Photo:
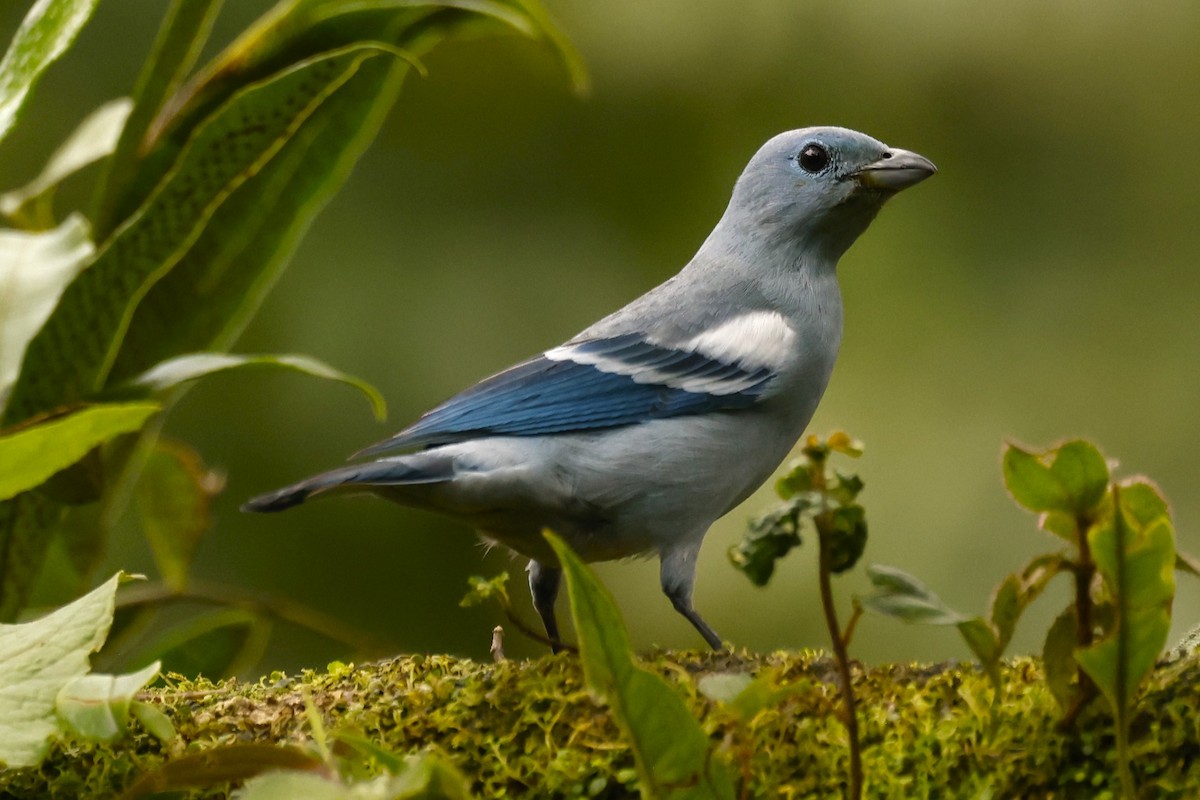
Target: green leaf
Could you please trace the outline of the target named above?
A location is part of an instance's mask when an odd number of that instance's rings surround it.
[[[1016,623],[1025,606],[1020,579],[1015,575],[1010,574],[996,589],[991,600],[989,614],[992,627],[995,631],[999,647],[1002,651],[1010,640],[1015,630]]]
[[[1170,518],[1169,505],[1158,487],[1146,478],[1132,478],[1120,482],[1120,498],[1122,506],[1138,526],[1146,526],[1163,517]]]
[[[197,453],[187,445],[177,441],[159,440],[155,444],[144,465],[136,487],[136,496],[145,534],[163,582],[170,588],[180,591],[184,589],[195,548],[212,525],[211,502],[223,487],[224,481],[220,476],[206,468]]]
[[[748,724],[762,711],[776,706],[789,697],[811,689],[811,681],[803,679],[780,684],[778,675],[771,671],[765,671],[756,677],[746,673],[710,673],[703,676],[697,683],[698,690],[707,697],[720,703],[722,708],[743,724]]]
[[[36,210],[31,214],[29,205],[49,205],[41,202],[66,178],[83,168],[109,155],[113,149],[132,107],[132,101],[127,98],[120,98],[104,104],[87,116],[70,136],[51,156],[40,174],[23,187],[0,195],[0,212],[14,221],[30,220],[33,224],[24,227],[49,228],[47,217],[38,217]]]
[[[378,49],[353,48],[300,64],[269,81],[246,88],[194,132],[174,169],[132,219],[104,244],[88,269],[80,273],[63,293],[57,308],[30,343],[6,413],[7,422],[18,422],[36,413],[80,398],[103,387],[137,303],[191,248],[216,209],[237,188],[262,170],[312,113],[368,59],[379,56]],[[74,341],[76,346],[67,350],[60,346],[61,341]]]
[[[230,796],[235,800],[293,800],[298,797],[307,800],[429,800],[467,800],[471,795],[465,777],[446,760],[427,754],[423,754],[406,758],[403,768],[397,775],[384,775],[356,783],[347,783],[309,773],[291,772],[276,772],[254,777]]]
[[[136,656],[138,661],[152,658],[162,662],[164,672],[179,673],[190,677],[204,676],[214,680],[235,675],[251,668],[262,655],[270,630],[270,624],[260,616],[250,611],[239,609],[225,609],[198,615],[168,629],[161,638]]]
[[[178,88],[195,64],[208,37],[223,0],[172,0],[148,57],[144,62],[133,93],[133,113],[129,116],[96,188],[96,212],[93,217],[99,239],[107,238],[120,220],[113,219],[116,203],[135,174],[149,125],[163,106],[168,96]]]
[[[1048,631],[1043,645],[1042,656],[1047,686],[1061,709],[1066,710],[1072,702],[1074,685],[1077,669],[1074,653],[1077,642],[1077,622],[1074,606],[1070,606],[1055,619]]]
[[[154,662],[141,670],[125,675],[89,674],[76,677],[63,686],[56,698],[56,711],[67,729],[82,738],[106,742],[114,740],[126,732],[131,706],[135,695],[159,675],[161,664]]]
[[[1096,526],[1088,534],[1096,564],[1108,587],[1117,609],[1115,628],[1111,635],[1090,647],[1075,651],[1075,658],[1105,696],[1119,717],[1130,709],[1136,687],[1151,668],[1166,643],[1170,624],[1170,607],[1174,593],[1174,570],[1173,533],[1170,523],[1162,519],[1143,530],[1136,529],[1124,513],[1118,513],[1109,521]]]
[[[1163,515],[1145,524],[1129,510],[1121,485],[1113,488],[1112,512],[1088,531],[1088,541],[1097,569],[1103,578],[1114,612],[1107,636],[1095,644],[1074,651],[1075,660],[1106,698],[1113,711],[1122,791],[1128,797],[1135,797],[1136,790],[1130,768],[1129,736],[1133,707],[1138,685],[1152,668],[1167,639],[1170,625],[1170,609],[1174,594],[1174,531],[1169,517]]]
[[[776,481],[775,488],[777,495],[784,500],[789,500],[800,494],[811,492],[813,488],[812,474],[808,462],[801,460],[789,466],[787,473]]]
[[[175,728],[169,717],[155,706],[145,701],[135,700],[130,704],[130,712],[133,716],[145,730],[164,744],[171,742],[177,735]]]
[[[159,403],[142,401],[134,403],[94,405],[29,426],[0,437],[0,499],[6,499],[42,484],[53,475],[79,461],[97,446],[119,435],[140,429],[151,416],[161,410]]]
[[[400,772],[404,767],[405,757],[395,753],[356,730],[344,730],[333,731],[331,737],[340,748],[334,751],[343,761],[374,762],[384,771],[393,774]],[[352,760],[351,755],[357,756]]]
[[[322,205],[341,186],[387,114],[411,65],[391,57],[368,60],[322,104],[260,173],[233,192],[180,263],[139,304],[112,373],[114,380],[126,378],[180,352],[229,349],[280,274],[293,250]],[[169,131],[159,149],[170,150],[174,138],[200,121],[244,81],[261,79],[297,60],[311,58],[321,49],[349,45],[361,40],[383,41],[419,56],[449,36],[474,30],[483,21],[489,33],[501,26],[471,9],[310,2],[296,4],[285,14],[263,19],[184,89],[175,103],[183,105],[167,111]],[[505,11],[533,29],[524,15],[508,7]],[[148,178],[140,176],[131,190],[137,196]]]
[[[939,625],[956,625],[967,620],[966,616],[950,608],[926,585],[913,576],[895,567],[875,564],[867,567],[866,573],[877,591],[869,595],[858,598],[864,609],[912,623]]]
[[[1061,538],[1077,546],[1078,540],[1078,528],[1075,515],[1071,513],[1058,511],[1041,513],[1038,524],[1040,528]]]
[[[767,513],[753,521],[748,532],[740,543],[730,547],[727,553],[730,562],[747,576],[755,586],[765,586],[775,571],[775,563],[792,549],[801,545],[802,541],[799,534],[801,498],[794,498],[787,506]]]
[[[0,141],[2,141],[15,122],[28,95],[47,67],[62,55],[91,16],[98,0],[37,0],[20,25],[0,65]]]
[[[1007,488],[1018,503],[1035,512],[1069,512],[1077,516],[1093,510],[1103,500],[1109,480],[1108,465],[1094,445],[1082,440],[1072,440],[1061,444],[1042,454],[1036,454],[1010,443],[1006,448],[1003,458],[1003,472]],[[1051,529],[1058,533],[1058,525]]]
[[[712,749],[708,737],[674,690],[661,678],[636,664],[632,658],[630,644],[624,625],[608,592],[561,539],[547,531],[546,537],[564,570],[585,678],[590,690],[607,702],[632,749],[641,780],[643,797],[666,798],[734,798],[734,789],[728,766]]]
[[[18,375],[27,345],[52,313],[64,289],[83,268],[94,252],[86,219],[74,213],[54,230],[40,233],[0,230],[0,285],[5,288],[0,294],[0,408],[4,407],[5,399]]]
[[[377,419],[386,419],[386,404],[381,394],[367,382],[339,371],[314,358],[300,355],[238,355],[219,353],[195,353],[175,357],[159,364],[105,394],[117,396],[146,393],[153,395],[164,394],[184,383],[222,373],[247,369],[278,368],[345,384],[357,389],[367,398]]]
[[[1040,457],[1011,443],[1006,448],[1003,458],[1002,466],[1006,487],[1018,503],[1030,510],[1037,512],[1067,510],[1070,506],[1067,489]]]
[[[55,712],[55,703],[61,689],[73,679],[89,672],[89,657],[104,641],[112,620],[116,589],[121,577],[119,573],[90,593],[38,620],[14,625],[0,624],[0,763],[9,768],[33,766],[40,762],[48,750],[50,738],[61,730]]]
[[[832,525],[826,536],[830,555],[830,568],[833,573],[838,574],[847,571],[855,565],[864,551],[867,539],[867,524],[865,518],[865,509],[859,505],[847,505],[828,512]]]
[[[480,576],[471,576],[468,580],[470,589],[460,602],[460,607],[475,607],[489,602],[494,598],[500,600],[503,604],[507,604],[509,597],[507,590],[507,583],[510,577],[508,572],[503,572],[490,579],[486,579]]]
[[[298,747],[249,742],[243,742],[214,747],[175,758],[166,762],[156,771],[144,774],[121,796],[121,800],[132,800],[164,792],[191,789],[209,789],[224,782],[241,781],[271,770],[325,770],[325,764],[320,758]]]
[[[1098,449],[1092,444],[1084,440],[1071,440],[1059,445],[1053,450],[1054,456],[1050,469],[1064,488],[1070,501],[1072,510],[1079,514],[1093,510],[1101,501],[1106,493],[1110,477],[1107,463]]]
[[[956,626],[971,650],[981,661],[994,685],[999,688],[1001,682],[999,670],[999,660],[1003,652],[1003,645],[999,640],[992,626],[980,617],[975,617],[958,622]]]

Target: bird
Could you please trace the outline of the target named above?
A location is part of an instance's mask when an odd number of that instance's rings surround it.
[[[807,127],[778,134],[761,146],[737,178],[726,210],[694,256],[676,275],[562,343],[491,376],[445,401],[393,436],[350,456],[359,462],[329,470],[246,502],[243,511],[283,511],[317,495],[366,493],[464,521],[484,538],[526,559],[531,600],[551,643],[561,643],[554,607],[563,572],[542,531],[554,530],[586,563],[658,555],[663,594],[715,651],[723,640],[693,607],[697,555],[709,526],[751,495],[778,468],[804,432],[829,382],[842,336],[843,309],[836,264],[891,196],[937,173],[929,159],[843,127]]]

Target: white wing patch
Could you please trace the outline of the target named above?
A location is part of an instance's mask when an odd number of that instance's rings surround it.
[[[738,363],[748,367],[766,367],[776,371],[782,366],[795,344],[796,333],[778,312],[756,311],[726,321],[717,327],[701,333],[682,345],[681,349],[698,352],[714,359],[730,363]]]
[[[661,384],[675,389],[718,396],[738,394],[762,382],[764,369],[773,372],[782,366],[794,345],[796,334],[779,313],[758,311],[731,319],[715,328],[678,344],[667,345],[648,340],[647,344],[664,350],[664,355],[671,353],[693,353],[729,367],[714,369],[687,368],[680,364],[631,363],[617,354],[586,351],[580,346],[585,343],[562,345],[544,353],[544,357],[552,361],[565,361],[592,366],[600,372],[623,375],[640,384]]]

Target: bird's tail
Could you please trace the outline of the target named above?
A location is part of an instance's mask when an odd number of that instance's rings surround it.
[[[313,495],[339,488],[425,484],[444,482],[453,478],[453,468],[448,458],[432,458],[425,454],[415,454],[408,456],[343,467],[319,474],[278,490],[255,497],[243,504],[241,510],[249,512],[278,512],[300,504]]]

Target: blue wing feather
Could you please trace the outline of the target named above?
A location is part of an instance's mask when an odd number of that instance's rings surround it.
[[[357,454],[367,455],[398,448],[438,445],[493,435],[529,436],[584,431],[624,426],[655,419],[716,411],[746,408],[755,403],[775,373],[765,367],[748,367],[687,351],[651,344],[635,333],[610,338],[585,341],[570,347],[582,360],[605,359],[606,371],[587,363],[538,356],[491,377],[438,406],[397,435]],[[693,379],[734,382],[738,390],[717,394],[680,388]]]

